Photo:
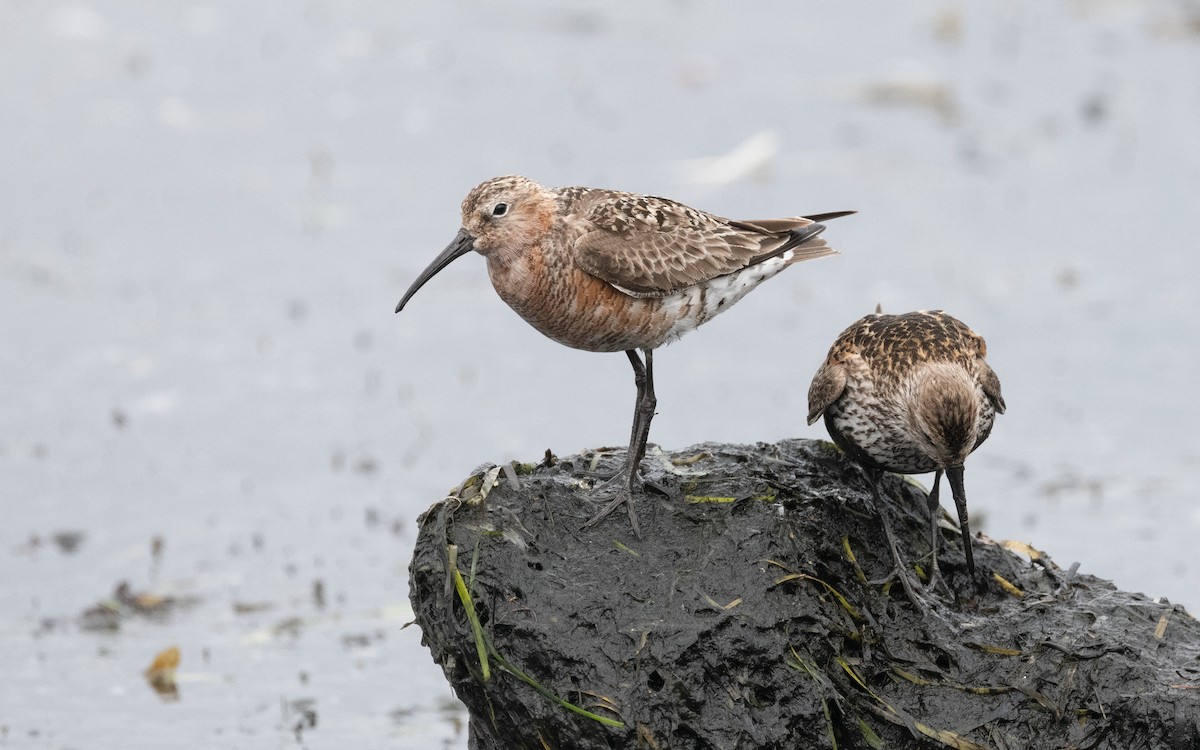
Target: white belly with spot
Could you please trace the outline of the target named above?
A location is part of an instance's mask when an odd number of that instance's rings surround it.
[[[780,256],[746,268],[734,273],[712,279],[663,298],[662,305],[677,321],[669,331],[663,343],[674,341],[727,309],[764,281],[780,273],[789,263],[794,253],[789,251]]]

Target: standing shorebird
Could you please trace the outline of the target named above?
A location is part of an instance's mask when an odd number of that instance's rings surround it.
[[[595,352],[625,352],[634,370],[637,398],[629,448],[622,468],[612,481],[620,483],[615,497],[585,525],[591,526],[625,503],[634,532],[641,536],[632,500],[655,406],[652,350],[681,337],[734,304],[757,285],[794,263],[836,253],[818,236],[825,228],[817,222],[854,213],[840,212],[805,217],[733,222],[663,198],[584,187],[546,188],[521,176],[502,176],[485,181],[473,189],[461,204],[462,228],[446,249],[416,278],[395,309],[398,313],[422,285],[460,256],[474,250],[486,258],[490,279],[500,297],[539,332],[566,346]]]
[[[870,314],[850,326],[839,336],[813,380],[808,396],[810,426],[822,415],[833,441],[868,470],[891,551],[908,598],[917,603],[881,499],[879,485],[883,471],[911,474],[936,471],[929,502],[932,557],[930,587],[939,577],[937,518],[939,485],[943,472],[948,476],[960,523],[968,570],[975,572],[963,482],[964,459],[989,437],[996,414],[1005,412],[999,379],[986,361],[985,340],[960,321],[940,311],[921,311],[898,315]]]

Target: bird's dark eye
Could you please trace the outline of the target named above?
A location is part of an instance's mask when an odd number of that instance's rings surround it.
[[[497,203],[492,210],[492,215],[496,217],[504,216],[507,212],[509,206],[505,203]]]

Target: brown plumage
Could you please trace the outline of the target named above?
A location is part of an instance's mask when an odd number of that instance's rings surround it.
[[[678,338],[733,305],[754,287],[796,262],[835,254],[818,235],[825,229],[819,222],[853,212],[757,221],[731,221],[663,198],[581,187],[548,189],[525,177],[507,176],[490,179],[473,189],[462,203],[462,228],[452,243],[419,275],[396,307],[398,313],[421,286],[456,258],[474,250],[486,258],[490,279],[499,296],[538,331],[566,346],[590,351],[626,353],[635,372],[638,400],[629,451],[619,477],[624,479],[615,499],[588,523],[594,523],[625,502],[635,533],[639,528],[630,500],[654,411],[652,350]],[[636,350],[644,351],[644,364]]]
[[[937,574],[936,510],[941,473],[948,474],[958,512],[968,568],[974,574],[974,564],[962,477],[964,460],[990,435],[995,416],[1005,410],[998,377],[985,360],[987,346],[982,338],[963,323],[941,311],[922,311],[897,315],[871,314],[854,323],[838,337],[810,385],[808,421],[810,425],[823,415],[827,429],[835,442],[873,474],[878,495],[878,477],[885,471],[909,474],[936,471],[930,499],[933,582]],[[906,591],[912,591],[893,541],[885,507],[880,509]]]

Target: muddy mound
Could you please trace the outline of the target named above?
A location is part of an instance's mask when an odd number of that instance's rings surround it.
[[[528,465],[483,468],[423,515],[411,571],[411,599],[426,643],[470,713],[471,748],[926,748],[1200,748],[1200,624],[1181,608],[1117,590],[1107,581],[1061,569],[1036,549],[975,538],[977,576],[968,576],[956,524],[943,523],[941,565],[949,590],[929,598],[925,612],[913,607],[891,574],[891,561],[865,475],[829,443],[797,440],[753,446],[702,444],[670,455],[652,450],[643,465],[653,489],[636,498],[644,538],[634,537],[622,513],[583,531],[599,500],[591,477],[615,471],[621,455],[601,452]],[[902,551],[920,573],[929,551],[925,492],[902,477],[887,476],[885,488]]]

